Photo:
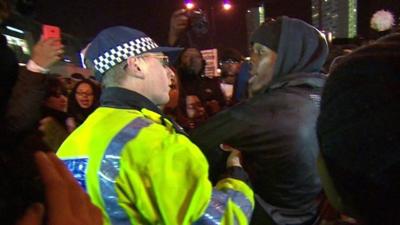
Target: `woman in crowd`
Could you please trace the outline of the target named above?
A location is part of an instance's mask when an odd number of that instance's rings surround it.
[[[67,114],[68,106],[68,97],[67,91],[61,80],[57,78],[49,78],[47,84],[45,97],[42,103],[42,118],[40,122],[39,129],[42,133],[42,139],[51,149],[56,150],[59,146],[64,140],[76,127],[74,120]]]
[[[68,116],[67,112],[68,104],[67,91],[61,80],[56,78],[48,79],[48,83],[46,89],[46,94],[42,106],[42,118],[51,117],[56,121],[62,125],[66,124]]]
[[[84,121],[99,105],[100,88],[92,81],[88,79],[84,79],[79,81],[72,90],[71,94],[69,96],[68,112],[74,119],[77,126],[83,123]]]

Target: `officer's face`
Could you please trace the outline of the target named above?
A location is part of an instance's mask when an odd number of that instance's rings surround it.
[[[144,59],[147,65],[145,68],[147,74],[146,79],[146,88],[148,91],[150,100],[157,105],[165,105],[169,100],[169,95],[171,80],[174,75],[173,71],[169,68],[168,63],[168,57],[160,53],[153,53],[144,55]]]

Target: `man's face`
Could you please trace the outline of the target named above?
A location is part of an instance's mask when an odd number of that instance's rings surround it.
[[[198,50],[193,48],[190,48],[186,50],[181,57],[181,62],[183,66],[194,71],[196,73],[194,74],[199,74],[201,72],[203,64],[203,59],[201,54]]]
[[[251,62],[252,66],[251,75],[256,76],[271,76],[272,79],[272,75],[277,56],[277,54],[272,50],[265,46],[258,43],[256,43],[252,46],[251,57]]]
[[[250,88],[256,91],[267,85],[272,79],[274,70],[275,62],[276,64],[277,55],[274,51],[265,46],[258,43],[254,43],[251,49],[251,62],[252,66],[251,73],[252,77],[250,79]]]
[[[241,62],[239,62],[232,60],[228,60],[226,61],[222,61],[220,64],[221,69],[221,73],[222,77],[226,83],[230,84],[234,84],[236,76],[237,76],[240,70]]]
[[[156,105],[165,105],[169,100],[169,94],[171,82],[171,79],[174,75],[173,71],[169,68],[168,63],[168,57],[160,53],[149,53],[142,56],[145,63],[141,68],[145,74],[146,78],[145,88],[147,93],[147,97]]]

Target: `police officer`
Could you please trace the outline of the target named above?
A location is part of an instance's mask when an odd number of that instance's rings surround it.
[[[105,224],[242,224],[248,224],[254,204],[252,191],[246,183],[247,176],[241,167],[237,152],[233,151],[227,163],[228,169],[228,176],[220,181],[214,188],[208,178],[208,163],[198,147],[192,143],[175,123],[164,116],[158,107],[168,102],[171,71],[168,66],[168,57],[162,53],[170,53],[178,49],[160,47],[150,38],[140,31],[119,26],[109,28],[101,32],[91,43],[87,50],[85,60],[88,67],[94,70],[96,76],[102,83],[105,88],[101,97],[101,106],[76,130],[66,140],[59,149],[58,154],[89,194],[94,204],[102,209]]]

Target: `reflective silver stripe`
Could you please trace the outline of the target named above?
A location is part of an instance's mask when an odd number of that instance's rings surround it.
[[[250,201],[249,200],[243,193],[231,190],[228,190],[228,194],[232,199],[232,200],[236,205],[240,207],[243,212],[246,216],[249,222],[250,222],[251,216],[253,211],[253,207]]]
[[[219,190],[213,189],[212,196],[211,200],[208,207],[202,217],[193,224],[196,225],[217,225],[221,224],[221,221],[224,215],[227,202],[229,198],[239,207],[240,207],[243,212],[246,216],[249,222],[253,211],[252,205],[245,195],[240,192],[229,189],[225,190]],[[237,223],[237,219],[235,216],[235,222]]]
[[[318,108],[320,108],[321,96],[319,95],[314,94],[310,94],[309,96],[314,103]]]
[[[100,183],[100,189],[105,206],[105,210],[109,216],[111,224],[117,225],[122,224],[130,224],[129,218],[123,208],[119,206],[117,193],[115,187],[115,181],[119,173],[120,167],[120,161],[121,153],[126,143],[135,138],[141,129],[150,125],[150,122],[142,118],[137,118],[130,123],[117,134],[112,140],[105,152],[102,160],[99,173],[98,172]]]

